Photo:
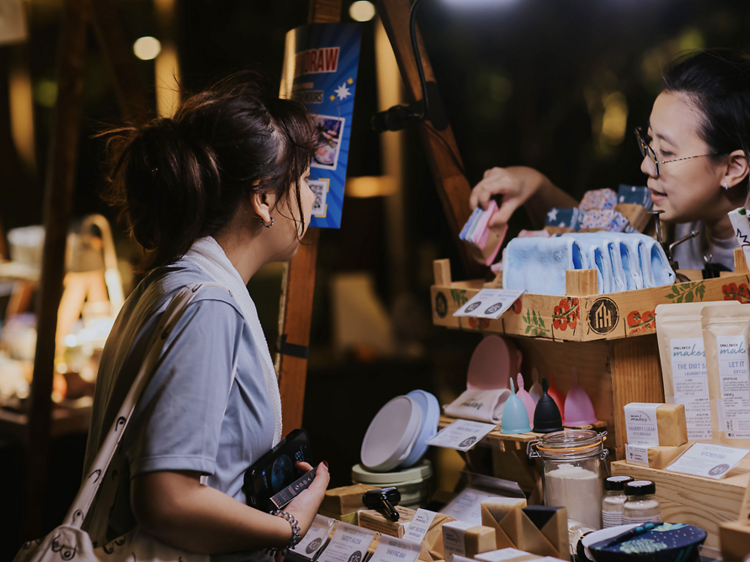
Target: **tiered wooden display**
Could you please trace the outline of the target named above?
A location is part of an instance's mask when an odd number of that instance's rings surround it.
[[[541,377],[553,370],[557,386],[566,393],[570,385],[570,372],[573,367],[577,370],[579,383],[591,398],[598,419],[606,423],[609,433],[608,445],[614,449],[617,459],[624,459],[626,437],[623,412],[624,405],[633,402],[664,402],[658,346],[655,334],[655,306],[664,303],[734,300],[750,303],[750,278],[742,252],[735,251],[735,273],[716,279],[694,281],[662,287],[602,295],[598,294],[595,270],[568,271],[566,276],[567,296],[525,294],[498,320],[453,317],[453,313],[482,289],[498,285],[480,280],[452,282],[449,260],[434,261],[435,283],[431,290],[434,324],[451,328],[510,336],[523,354],[522,371],[528,386],[532,368],[536,367]]]

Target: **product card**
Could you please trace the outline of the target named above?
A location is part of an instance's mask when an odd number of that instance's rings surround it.
[[[477,422],[466,420],[456,420],[433,437],[427,441],[428,445],[454,449],[464,452],[469,450],[486,435],[497,428],[496,425]]]
[[[481,508],[481,502],[490,499],[501,497],[499,494],[495,494],[472,488],[466,488],[439,512],[450,516],[459,521],[469,523],[472,525],[482,525]]]
[[[386,535],[381,535],[380,542],[371,558],[371,562],[415,562],[421,552],[421,545],[399,539]]]
[[[316,516],[307,533],[302,539],[292,550],[299,555],[309,559],[313,559],[315,555],[324,543],[334,522],[333,519],[319,515]]]
[[[322,553],[319,559],[320,562],[362,562],[372,542],[377,533],[338,521],[337,525],[330,543]]]
[[[685,405],[688,439],[693,440],[712,439],[710,398],[709,397],[708,376],[705,358],[704,338],[673,338],[668,341],[670,346],[674,396],[673,403]]]
[[[500,289],[483,289],[452,315],[458,317],[473,317],[495,319],[500,318],[525,291]]]
[[[648,446],[626,444],[626,463],[633,464],[649,467],[648,456]]]
[[[719,362],[719,369],[721,400],[720,406],[723,416],[723,424],[721,428],[725,433],[726,437],[732,439],[745,439],[750,438],[750,380],[748,376],[748,354],[744,335],[739,336],[717,336],[717,343]]]
[[[403,539],[413,543],[420,544],[425,537],[436,515],[436,512],[423,509],[418,509],[412,520],[408,525],[404,535]]]
[[[521,557],[528,556],[528,552],[523,551],[513,548],[505,548],[476,555],[475,560],[483,562],[499,562],[507,560],[510,560]]]
[[[624,409],[628,443],[634,445],[659,446],[656,410],[659,404],[649,403],[630,403],[625,406]]]
[[[674,462],[665,469],[669,471],[717,479],[721,479],[742,460],[750,450],[705,443],[696,443]]]

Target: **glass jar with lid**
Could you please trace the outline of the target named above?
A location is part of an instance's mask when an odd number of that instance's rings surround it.
[[[624,491],[625,484],[634,480],[629,476],[612,476],[604,479],[604,495],[602,501],[602,520],[604,528],[622,525],[623,511],[623,505],[626,499]]]
[[[568,518],[587,524],[596,529],[601,528],[602,482],[603,462],[609,452],[604,447],[606,432],[598,433],[592,430],[566,430],[547,434],[540,439],[528,444],[527,453],[530,458],[540,458],[542,462],[542,476],[545,505],[567,507]]]
[[[638,524],[650,522],[657,523],[662,522],[660,504],[655,495],[655,486],[654,482],[646,480],[636,480],[626,483],[624,492],[627,499],[623,505],[623,524]]]

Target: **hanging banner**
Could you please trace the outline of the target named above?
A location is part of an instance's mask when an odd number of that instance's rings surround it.
[[[318,132],[318,143],[311,165],[309,184],[316,196],[312,214],[311,227],[340,228],[357,76],[361,37],[361,26],[357,24],[310,24],[287,32],[285,54],[280,95],[303,102],[313,116]]]

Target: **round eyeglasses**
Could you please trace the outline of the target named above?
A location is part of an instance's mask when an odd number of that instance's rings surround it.
[[[642,127],[635,128],[635,133],[641,154],[645,158],[647,157],[653,164],[656,178],[660,177],[660,165],[680,161],[693,159],[702,157],[718,155],[722,153],[711,153],[670,160],[664,160],[660,161],[657,159],[654,151],[650,144],[651,139],[649,135],[643,133]]]

